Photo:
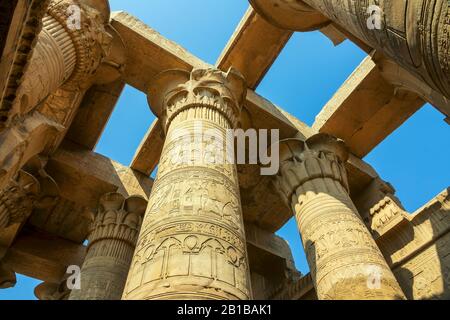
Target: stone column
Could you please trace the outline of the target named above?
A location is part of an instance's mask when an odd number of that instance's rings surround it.
[[[245,236],[241,207],[236,165],[225,159],[227,153],[224,144],[227,130],[236,127],[246,92],[245,80],[232,68],[226,73],[213,69],[196,69],[190,73],[185,71],[173,70],[160,74],[153,84],[149,93],[149,101],[153,110],[161,120],[166,134],[166,138],[159,165],[157,177],[155,181],[124,294],[122,299],[250,299],[251,294]]]
[[[253,7],[264,17],[270,17],[269,21],[278,21],[278,25],[284,25],[285,20],[290,21],[296,16],[299,26],[293,30],[302,31],[303,20],[306,18],[305,14],[310,14],[310,9],[314,9],[342,27],[352,35],[357,37],[371,47],[378,50],[423,80],[432,88],[450,99],[450,6],[448,0],[425,0],[403,1],[394,0],[382,1],[372,1],[350,0],[346,1],[326,0],[250,0]]]
[[[38,37],[32,56],[13,104],[12,115],[23,115],[30,111],[46,98],[49,94],[54,92],[63,85],[68,89],[76,90],[81,86],[85,87],[105,56],[112,38],[108,33],[105,28],[109,21],[109,8],[107,1],[69,0],[52,0],[43,21],[43,28]]]
[[[404,299],[403,292],[371,235],[361,219],[349,196],[346,170],[344,164],[349,156],[343,142],[326,134],[316,134],[304,142],[295,138],[280,142],[280,170],[275,179],[275,184],[283,198],[294,211],[313,280],[319,299]]]
[[[88,238],[89,243],[85,260],[81,269],[81,284],[80,289],[73,289],[68,300],[120,300],[122,294],[139,233],[143,215],[147,204],[146,200],[139,196],[133,196],[126,198],[118,193],[110,193],[103,196],[100,200],[99,209]]]

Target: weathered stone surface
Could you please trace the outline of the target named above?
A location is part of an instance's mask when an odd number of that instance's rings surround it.
[[[226,73],[213,69],[196,69],[190,72],[175,70],[162,73],[149,92],[150,105],[159,118],[166,133],[166,137],[157,175],[124,294],[124,299],[251,299],[250,277],[236,166],[227,161],[227,151],[224,144],[226,140],[226,130],[237,126],[246,91],[245,80],[232,68]],[[211,132],[221,142],[211,145]],[[181,153],[188,153],[182,158],[177,158]],[[195,135],[203,137],[197,142]]]
[[[275,181],[277,188],[295,213],[298,226],[316,290],[319,299],[403,299],[404,295],[379,249],[357,212],[348,194],[348,183],[344,164],[348,156],[344,143],[326,134],[317,134],[305,141],[293,139],[280,142],[280,172]]]
[[[449,34],[450,25],[449,14],[450,6],[447,0],[433,1],[433,5],[424,0],[407,2],[394,0],[381,2],[377,5],[368,1],[361,1],[305,0],[301,1],[289,0],[251,0],[252,5],[263,15],[268,17],[269,21],[279,24],[289,21],[286,16],[301,24],[305,20],[295,15],[309,14],[324,15],[373,48],[378,50],[415,75],[444,96],[450,99]],[[295,30],[303,32],[303,28],[298,26]],[[280,10],[284,10],[283,14],[278,14]]]
[[[42,28],[42,20],[47,10],[50,0],[42,1],[38,0],[30,1],[3,1],[0,5],[0,10],[1,14],[0,21],[1,26],[0,51],[1,56],[0,71],[0,132],[5,128],[9,119],[9,115],[17,95],[17,91],[22,81],[32,55],[37,39],[38,35]]]
[[[249,8],[213,68],[127,13],[115,12],[110,20],[107,0],[20,1],[0,2],[0,287],[13,287],[18,273],[45,281],[34,290],[40,300],[86,299],[167,299],[182,298],[205,299],[344,299],[402,298],[415,299],[449,299],[449,212],[448,189],[410,216],[403,208],[392,186],[382,180],[370,165],[361,159],[427,101],[449,116],[448,87],[448,10],[444,1],[384,1],[379,6],[384,11],[382,31],[365,28],[367,1],[335,1],[251,0],[255,8]],[[353,73],[318,116],[312,128],[254,92],[294,30],[319,30],[336,45],[348,38],[370,55]],[[129,167],[92,152],[126,83],[148,94],[151,108],[159,118],[148,130]],[[277,186],[270,177],[260,175],[260,165],[211,162],[205,159],[220,160],[227,150],[209,141],[185,140],[200,122],[204,129],[215,129],[214,138],[223,139],[226,128],[279,129],[280,139],[296,138],[286,143],[295,148],[285,154]],[[304,276],[295,269],[289,245],[275,234],[295,213],[312,273]],[[82,266],[82,288],[71,293],[68,287],[67,266]],[[69,5],[78,5],[83,23],[73,30],[67,23]],[[327,133],[344,140],[351,153],[347,154],[341,143],[322,134]],[[138,242],[138,233],[147,199],[150,203]],[[158,177],[154,187],[149,176],[158,165]],[[187,163],[172,161],[186,152]]]
[[[88,238],[87,254],[81,270],[80,289],[73,289],[68,299],[73,300],[120,300],[123,291],[135,248],[147,202],[143,197],[135,196],[127,198],[118,193],[108,193],[101,198],[99,208]]]
[[[379,68],[370,56],[363,61],[324,107],[316,117],[312,129],[333,135],[344,140],[350,151],[359,157],[364,157],[412,115],[424,105],[425,101],[416,93],[400,90],[385,80]]]

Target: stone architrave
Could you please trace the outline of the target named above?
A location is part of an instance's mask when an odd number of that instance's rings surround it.
[[[124,294],[122,299],[248,299],[252,298],[245,236],[236,165],[225,159],[229,155],[225,146],[227,130],[237,127],[246,91],[245,79],[232,68],[227,73],[214,69],[195,69],[191,72],[176,70],[165,71],[157,77],[148,94],[150,106],[162,122],[166,137],[157,174]]]
[[[305,141],[294,139],[283,140],[280,144],[280,170],[274,181],[276,186],[286,203],[290,205],[295,215],[309,264],[314,285],[319,299],[353,299],[357,300],[372,299],[403,299],[404,295],[398,283],[371,235],[358,213],[349,196],[346,170],[344,166],[348,156],[344,142],[326,134],[316,134]]]
[[[140,229],[147,202],[142,196],[133,196],[126,198],[118,193],[110,193],[103,196],[100,200],[100,205],[88,238],[89,243],[85,260],[81,268],[80,283],[80,289],[73,288],[68,300],[120,300],[124,288]]]

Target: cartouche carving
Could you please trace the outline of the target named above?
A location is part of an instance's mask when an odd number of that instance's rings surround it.
[[[213,69],[196,69],[191,72],[172,70],[162,73],[156,80],[149,93],[149,101],[152,108],[162,121],[166,133],[166,137],[158,171],[124,293],[123,299],[251,299],[248,263],[236,165],[214,160],[226,158],[226,148],[221,145],[212,150],[208,148],[208,141],[198,141],[194,138],[197,127],[201,138],[208,130],[213,131],[219,139],[225,141],[226,130],[237,127],[246,89],[245,82],[241,75],[231,68],[227,73]],[[176,134],[184,129],[185,135]]]
[[[359,216],[348,194],[348,184],[344,164],[349,155],[343,142],[326,134],[317,134],[306,140],[291,139],[280,142],[280,171],[275,180],[276,187],[295,213],[298,226],[302,239],[314,284],[319,299],[398,299],[405,298],[402,291],[374,240]]]
[[[86,258],[81,269],[81,288],[72,290],[69,300],[120,300],[123,290],[138,236],[147,203],[145,199],[139,196],[133,196],[126,198],[118,193],[110,193],[103,196],[100,200],[99,208],[88,237],[89,244],[88,245]]]

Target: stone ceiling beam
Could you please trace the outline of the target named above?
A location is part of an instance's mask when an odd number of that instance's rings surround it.
[[[141,91],[146,92],[153,78],[159,73],[165,70],[177,68],[187,70],[198,67],[206,68],[211,66],[197,58],[175,43],[166,39],[152,29],[129,14],[122,12],[112,13],[112,19],[111,23],[125,41],[126,50],[128,54],[127,65],[124,71],[124,81]],[[251,128],[280,129],[280,138],[289,138],[296,135],[302,139],[311,136],[315,131],[294,117],[267,100],[255,93],[252,89],[248,89],[244,113],[248,121],[243,123],[244,128]],[[249,207],[243,208],[248,222],[255,223],[264,229],[271,231],[277,231],[291,216],[288,209],[285,214],[279,213],[284,207],[276,196],[271,197],[266,195],[263,201],[249,199]],[[163,144],[163,131],[157,120],[149,129],[135,155],[130,167],[148,177],[158,164]],[[257,197],[267,184],[263,178],[259,183],[254,171],[243,167],[238,170],[241,187],[241,193],[253,193]],[[350,184],[356,189],[365,185],[371,181],[372,174],[365,163],[359,159],[358,163],[348,163]],[[275,216],[274,210],[278,212]],[[268,208],[272,209],[269,213]]]
[[[426,103],[415,93],[397,89],[384,79],[377,65],[371,57],[367,57],[356,69],[316,117],[315,121],[312,127],[314,131],[329,133],[344,140],[354,155],[362,158],[366,155]]]
[[[449,50],[448,46],[450,25],[448,17],[450,8],[447,0],[437,0],[431,5],[426,0],[408,1],[382,2],[375,6],[355,0],[349,1],[314,0],[292,1],[266,0],[250,0],[250,2],[260,14],[265,16],[277,25],[290,21],[300,24],[304,21],[298,16],[305,13],[325,16],[366,44],[380,52],[400,65],[435,91],[439,92],[443,96],[450,100],[450,79],[448,58]],[[304,31],[301,26],[294,26],[296,31]],[[367,14],[369,8],[372,15]]]
[[[46,171],[57,183],[61,193],[61,196],[76,203],[93,208],[97,207],[100,196],[109,192],[120,192],[125,196],[140,195],[148,199],[153,182],[153,180],[134,170],[118,163],[108,158],[84,148],[66,142],[51,156],[46,167]]]
[[[156,167],[159,161],[163,146],[164,140],[163,130],[159,119],[155,119],[148,130],[136,152],[134,156],[130,167],[146,175],[146,176],[150,176]]]
[[[232,65],[237,69],[245,76],[249,89],[255,89],[262,79],[290,38],[293,32],[281,29],[269,23],[255,12],[251,6],[250,6],[218,59],[216,64],[217,68],[227,71]]]

